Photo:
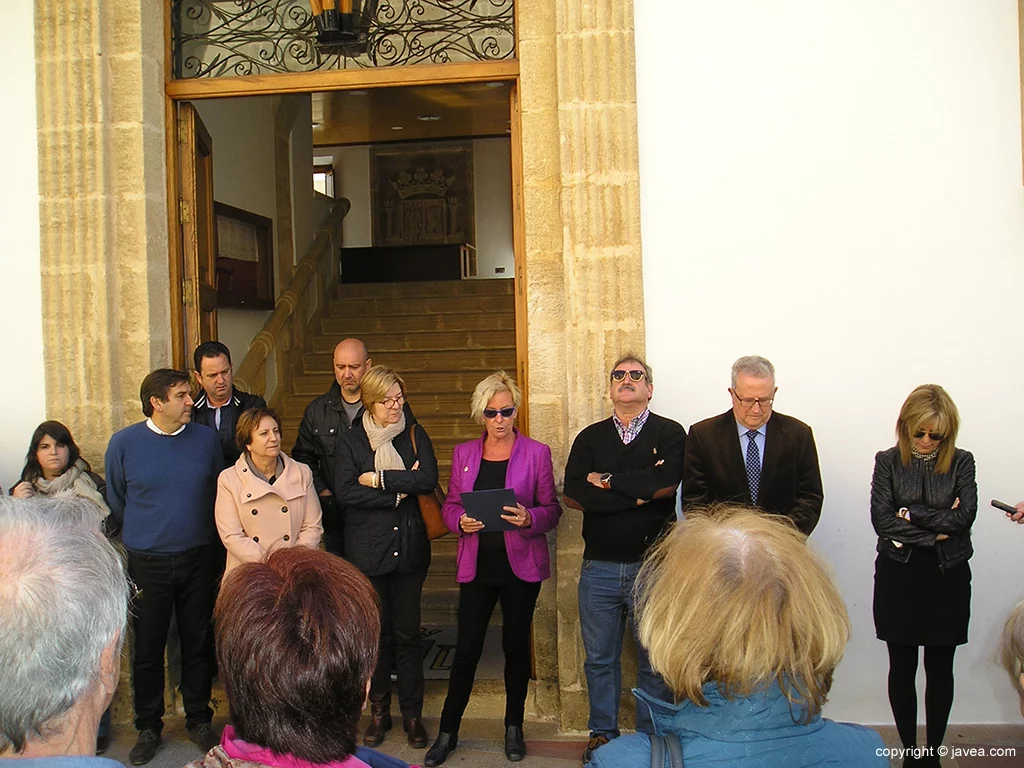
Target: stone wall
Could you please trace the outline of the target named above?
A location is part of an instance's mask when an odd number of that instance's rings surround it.
[[[139,384],[151,369],[169,363],[170,325],[167,214],[162,2],[128,2],[37,0],[35,21],[40,189],[40,237],[47,415],[66,422],[86,455],[99,465],[110,433],[140,417]]]
[[[645,346],[639,216],[639,188],[632,2],[595,2],[518,0],[518,13],[528,324],[530,435],[551,445],[559,482],[573,437],[585,426],[608,415],[607,378],[611,363],[627,348],[643,355]],[[546,663],[557,659],[561,726],[566,731],[585,729],[588,710],[578,618],[577,589],[582,548],[580,512],[566,510],[557,532],[555,601],[557,642],[541,642],[541,624],[536,625],[538,671],[543,648]],[[634,662],[624,670],[624,689],[631,688]],[[622,723],[631,726],[631,717],[624,711]]]

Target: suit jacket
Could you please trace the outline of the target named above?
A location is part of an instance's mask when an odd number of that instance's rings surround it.
[[[550,577],[549,554],[546,533],[557,525],[561,514],[555,487],[550,447],[520,434],[517,429],[506,475],[506,487],[514,490],[517,501],[529,510],[532,521],[530,527],[503,533],[510,566],[517,577],[524,581],[538,582]],[[479,535],[462,533],[457,522],[465,511],[461,502],[462,493],[472,491],[480,471],[484,442],[482,438],[457,445],[454,451],[450,483],[442,512],[447,526],[459,536],[457,559],[457,583],[472,582],[476,576]]]
[[[795,418],[774,412],[767,423],[765,446],[757,506],[766,512],[789,516],[805,535],[810,535],[819,520],[823,501],[823,491],[815,444],[810,427]],[[743,451],[734,415],[732,410],[692,425],[686,444],[683,477],[683,509],[720,502],[726,502],[753,505],[749,490]]]

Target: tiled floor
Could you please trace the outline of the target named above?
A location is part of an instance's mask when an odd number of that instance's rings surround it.
[[[950,726],[946,740],[947,755],[941,759],[943,768],[1024,768],[1024,723],[1017,725],[980,725]],[[503,730],[500,721],[466,719],[463,723],[458,747],[444,764],[458,768],[505,768],[511,764],[504,757],[502,742]],[[558,734],[553,723],[529,724],[525,728],[528,750],[528,757],[519,764],[525,768],[567,768],[580,765],[580,756],[586,742],[585,733],[567,736]],[[150,768],[179,768],[201,756],[200,750],[188,741],[182,721],[178,718],[168,719],[164,732],[164,741],[154,760],[149,764]],[[415,765],[422,761],[424,750],[414,750],[407,745],[399,726],[398,730],[391,730],[381,750]],[[106,756],[128,765],[128,753],[134,741],[135,731],[122,729],[115,732],[111,747]],[[887,746],[898,747],[899,741],[892,726],[879,729]],[[436,735],[437,720],[427,719],[427,728],[431,736]],[[993,749],[1014,750],[1014,754],[991,755]],[[891,764],[896,768],[902,763],[895,758]],[[214,721],[219,728],[224,722]],[[923,742],[923,730],[918,738]]]

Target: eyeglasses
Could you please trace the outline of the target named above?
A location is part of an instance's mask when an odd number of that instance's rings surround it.
[[[748,410],[759,404],[763,409],[771,408],[774,398],[741,398],[733,393],[733,395],[739,404]]]
[[[644,379],[646,375],[645,371],[635,369],[627,371],[619,370],[611,371],[611,379],[618,382],[623,381],[628,373],[630,380],[638,382]]]
[[[927,435],[932,441],[941,442],[945,438],[944,434],[921,430],[914,433],[913,437],[918,440],[922,439]]]
[[[482,413],[486,419],[494,419],[500,414],[503,418],[508,419],[514,415],[515,411],[515,405],[501,409],[485,408]]]
[[[385,408],[390,409],[396,407],[400,407],[404,405],[406,401],[404,395],[399,395],[398,397],[392,398],[386,398],[381,401]]]

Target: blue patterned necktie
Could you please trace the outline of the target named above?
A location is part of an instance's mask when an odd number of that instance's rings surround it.
[[[745,433],[748,440],[748,444],[746,452],[746,462],[747,476],[752,502],[756,505],[758,501],[759,484],[761,472],[759,450],[756,441],[757,430],[750,429]]]

